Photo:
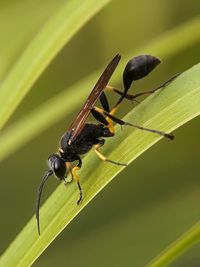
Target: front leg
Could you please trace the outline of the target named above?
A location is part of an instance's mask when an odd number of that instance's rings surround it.
[[[78,155],[77,160],[79,161],[78,166],[77,164],[74,168],[73,166],[72,172],[72,176],[73,178],[77,183],[79,190],[79,195],[80,193],[79,198],[77,202],[77,206],[78,205],[81,203],[82,199],[82,194],[83,196],[82,191],[82,189],[80,183],[80,178],[78,174],[77,175],[77,171],[81,168],[82,164],[82,161],[80,157]]]
[[[67,171],[65,177],[63,179],[65,187],[66,185],[67,187],[67,184],[71,183],[73,181],[73,177],[71,163],[69,162],[64,163],[66,164],[66,167]],[[67,179],[67,178],[69,174],[71,175],[71,179]]]

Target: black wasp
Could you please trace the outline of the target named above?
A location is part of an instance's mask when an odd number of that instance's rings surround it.
[[[124,90],[122,91],[108,85],[108,83],[116,68],[120,60],[121,57],[118,53],[111,61],[105,69],[91,92],[83,106],[68,130],[61,138],[59,151],[55,154],[51,154],[48,159],[49,170],[45,174],[38,188],[36,215],[38,230],[40,235],[39,209],[41,196],[43,187],[49,176],[53,174],[60,180],[64,182],[68,173],[71,173],[72,177],[77,183],[80,194],[77,204],[80,204],[82,197],[82,191],[80,183],[80,179],[77,171],[81,168],[82,164],[81,156],[87,153],[93,146],[97,155],[100,159],[114,164],[126,166],[126,164],[120,163],[106,158],[98,149],[105,144],[105,138],[114,136],[114,127],[113,122],[122,125],[126,125],[150,132],[152,132],[173,140],[173,135],[161,131],[150,129],[124,121],[114,116],[115,113],[121,103],[125,98],[132,101],[138,97],[145,94],[151,94],[168,83],[171,79],[161,86],[153,90],[132,95],[128,94],[127,93],[133,81],[141,79],[150,73],[160,62],[159,58],[149,55],[142,55],[132,58],[127,64],[123,72],[123,78]],[[104,90],[110,90],[120,95],[119,99],[114,107],[110,110],[107,98]],[[99,123],[95,124],[91,123],[85,123],[90,113],[92,114]],[[96,107],[95,104],[99,98],[102,108]],[[78,162],[75,166],[72,167],[71,162]]]

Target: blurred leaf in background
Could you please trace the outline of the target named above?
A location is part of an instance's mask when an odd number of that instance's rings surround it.
[[[173,143],[162,141],[157,144],[135,161],[98,195],[70,225],[50,246],[33,266],[64,266],[68,265],[79,266],[143,266],[199,219],[199,211],[198,204],[200,199],[199,168],[199,148],[200,119],[198,117],[174,132],[176,138]],[[114,54],[131,55],[136,51],[148,52],[148,47],[152,42],[156,42],[166,32],[176,28],[199,15],[200,3],[194,0],[188,1],[173,0],[167,1],[152,0],[148,1],[115,0],[102,9],[60,52],[36,82],[9,122],[7,127],[11,127],[16,122],[44,102],[105,64]],[[0,196],[1,211],[2,217],[0,224],[1,233],[0,252],[4,250],[34,213],[35,195],[37,186],[43,173],[46,168],[45,161],[49,154],[57,149],[58,140],[77,112],[65,113],[65,118],[60,119],[52,126],[11,155],[1,163]],[[1,81],[31,40],[43,25],[65,1],[61,0],[57,1],[47,0],[41,2],[37,0],[21,1],[2,1],[0,3],[0,26],[1,30],[0,55],[0,75]],[[163,63],[153,74],[143,81],[137,83],[134,90],[152,88],[160,84],[175,73],[181,72],[200,61],[199,44],[200,36],[188,45],[184,46],[187,41],[187,37],[178,40],[181,48],[170,56],[162,57]],[[175,267],[186,266],[196,267],[200,264],[199,246],[194,248],[181,258],[171,265]],[[55,189],[57,182],[52,179],[46,188],[46,197]],[[71,100],[66,98],[66,107]],[[155,52],[155,56],[159,56],[159,51]],[[172,47],[178,45],[171,43]],[[118,87],[122,86],[120,80]],[[127,110],[122,108],[124,114]]]

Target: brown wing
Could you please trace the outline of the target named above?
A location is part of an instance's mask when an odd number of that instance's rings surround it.
[[[106,68],[102,74],[91,92],[83,106],[73,122],[68,130],[70,134],[70,136],[68,140],[68,144],[69,144],[79,135],[83,128],[86,120],[88,117],[92,108],[93,108],[101,93],[107,85],[119,62],[121,57],[118,53],[111,61]]]

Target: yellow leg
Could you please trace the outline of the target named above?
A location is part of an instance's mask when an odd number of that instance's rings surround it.
[[[100,159],[104,161],[109,162],[116,165],[127,166],[127,164],[116,162],[106,158],[105,156],[100,153],[99,149],[102,144],[99,144],[95,146],[95,151],[97,155]]]
[[[106,119],[108,123],[108,128],[110,132],[114,134],[115,132],[114,126],[113,124],[113,120],[108,117],[106,117]],[[113,109],[108,113],[113,116],[116,112],[119,106],[119,104],[118,104],[116,105],[115,105]],[[95,110],[101,114],[105,116],[105,113],[103,109],[96,107],[94,107]],[[108,85],[106,87],[107,90],[114,90],[114,88]]]
[[[64,185],[68,185],[67,184],[72,182],[73,180],[72,170],[71,163],[69,162],[64,163],[66,164],[66,166],[67,172],[65,177],[64,178]],[[67,179],[66,179],[69,174],[71,174],[71,180]]]
[[[113,134],[115,133],[115,129],[114,128],[113,122],[110,118],[106,117],[107,123],[108,121],[108,126],[107,126],[110,132]],[[98,107],[94,107],[95,110],[101,114],[105,116],[105,114],[104,110]]]
[[[77,182],[79,190],[80,196],[79,195],[79,200],[77,201],[77,205],[79,205],[81,203],[82,199],[82,194],[83,196],[82,191],[82,189],[80,185],[80,178],[78,174],[77,175],[77,171],[81,168],[77,166],[76,166],[72,169],[72,173],[73,179]]]
[[[109,117],[106,117],[107,122],[108,120],[109,126],[108,124],[109,130],[112,131],[110,132],[114,134],[115,130],[114,127],[113,122]],[[114,115],[116,112],[118,108],[118,106],[115,106],[110,112],[111,115]]]
[[[76,181],[79,181],[80,179],[79,175],[76,173],[80,168],[77,166],[75,166],[72,170],[73,179]]]

